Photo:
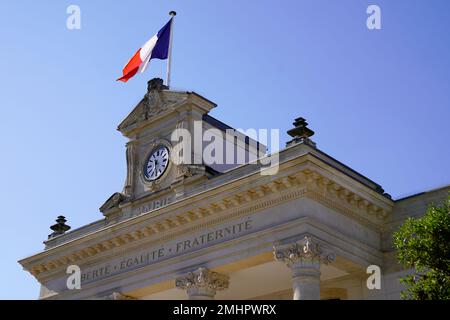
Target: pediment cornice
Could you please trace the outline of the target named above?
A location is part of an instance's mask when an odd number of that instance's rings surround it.
[[[152,90],[147,92],[144,97],[119,125],[117,129],[125,135],[129,137],[137,130],[147,127],[162,118],[186,105],[198,107],[202,111],[200,112],[206,113],[216,106],[214,103],[193,92],[165,90]]]
[[[132,131],[140,127],[150,124],[161,116],[169,112],[178,106],[184,104],[188,99],[188,94],[186,93],[173,92],[168,90],[162,90],[160,91],[154,90],[147,93],[144,97],[123,121],[119,125],[117,129],[127,136]]]

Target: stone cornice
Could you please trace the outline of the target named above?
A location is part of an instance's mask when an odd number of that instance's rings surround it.
[[[386,197],[343,174],[338,170],[324,163],[313,155],[306,154],[296,158],[287,158],[285,163],[280,164],[280,174],[295,175],[304,168],[313,167],[317,172],[308,179],[310,185],[308,197],[314,200],[320,201],[329,208],[344,212],[350,217],[357,217],[343,201],[340,205],[334,201],[335,196],[343,197],[355,195],[355,199],[348,201],[353,203],[362,199],[369,199],[379,207],[383,209],[382,216],[391,211],[394,202]],[[245,165],[206,182],[211,186],[205,191],[202,185],[198,186],[198,190],[190,190],[191,195],[171,203],[170,206],[160,208],[130,219],[115,221],[100,220],[94,223],[98,227],[92,231],[83,232],[84,227],[76,229],[63,236],[69,238],[60,244],[50,245],[52,249],[82,237],[86,240],[89,235],[110,228],[124,227],[134,223],[141,223],[141,220],[152,219],[157,216],[161,216],[169,212],[191,207],[198,208],[197,203],[206,198],[210,199],[218,196],[222,198],[224,194],[233,194],[241,190],[245,192],[248,188],[247,186],[257,183],[261,185],[272,182],[273,178],[268,176],[262,176],[254,171],[237,171],[241,169],[246,169]],[[167,188],[157,193],[153,193],[146,196],[121,203],[119,208],[134,207],[172,193]],[[330,197],[321,189],[330,180],[335,181],[335,190],[330,190],[334,197]],[[339,185],[345,186],[349,192],[339,189]],[[365,219],[366,223],[371,224],[373,228],[377,228],[369,220]],[[62,239],[56,238],[48,242],[61,241]],[[81,233],[76,236],[76,231]]]
[[[295,199],[305,197],[313,199],[320,203],[354,219],[364,225],[377,230],[381,229],[384,220],[391,209],[387,201],[373,195],[372,190],[354,191],[355,187],[348,186],[345,177],[335,175],[331,178],[332,170],[324,171],[315,158],[304,156],[302,161],[297,160],[289,165],[283,164],[277,176],[262,179],[258,174],[238,179],[234,182],[240,187],[233,186],[233,182],[228,185],[226,190],[221,186],[205,192],[206,196],[198,195],[180,201],[163,208],[105,228],[20,261],[23,266],[38,279],[48,274],[63,271],[68,264],[82,264],[92,261],[95,257],[111,252],[123,247],[129,248],[147,241],[159,241],[182,234],[195,227],[210,216],[221,216],[231,212],[238,216],[245,215]],[[75,250],[76,246],[87,244],[83,249]],[[335,183],[340,178],[342,184]],[[262,182],[255,184],[256,180]]]

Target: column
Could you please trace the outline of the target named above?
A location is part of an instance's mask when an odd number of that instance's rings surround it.
[[[229,277],[225,275],[213,272],[204,267],[200,267],[194,271],[189,273],[185,276],[176,279],[176,287],[178,288],[187,290],[187,293],[190,300],[210,300],[214,299],[215,295],[218,290],[223,290],[228,288],[229,282]]]
[[[324,250],[317,242],[313,241],[311,237],[306,236],[301,240],[291,244],[276,246],[274,248],[274,255],[276,260],[284,262],[292,271],[293,300],[320,300],[320,267],[321,263],[327,264],[335,260],[335,256],[332,252]]]

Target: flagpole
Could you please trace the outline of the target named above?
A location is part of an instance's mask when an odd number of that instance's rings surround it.
[[[174,17],[176,16],[176,12],[174,11],[170,11],[169,15],[173,18],[172,19],[170,30],[169,49],[168,55],[167,70],[166,84],[170,89],[170,80],[171,70],[172,50],[173,31],[174,23]]]

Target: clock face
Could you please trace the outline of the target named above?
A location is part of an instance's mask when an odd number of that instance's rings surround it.
[[[164,146],[160,146],[155,148],[150,155],[144,167],[144,175],[148,180],[153,181],[159,178],[163,175],[167,168],[169,163],[169,153],[168,149]]]

